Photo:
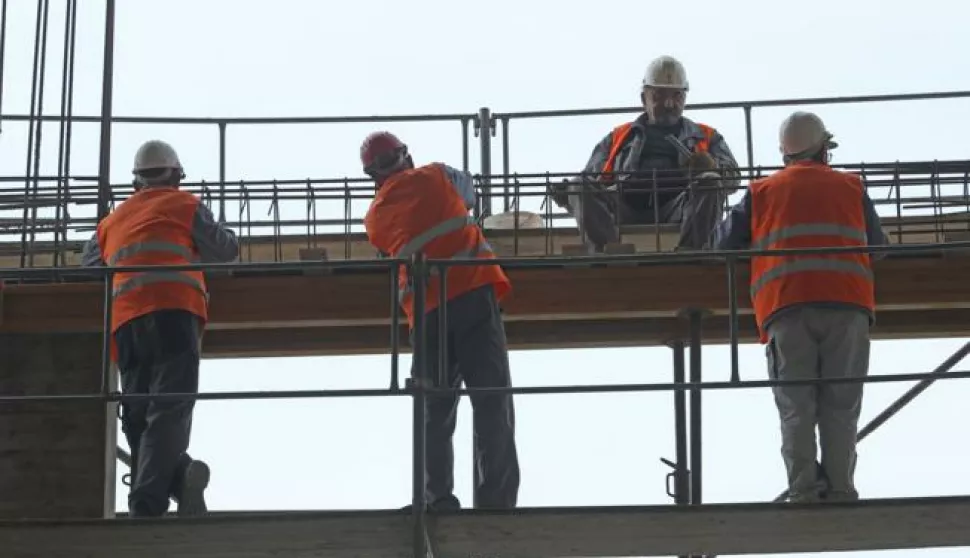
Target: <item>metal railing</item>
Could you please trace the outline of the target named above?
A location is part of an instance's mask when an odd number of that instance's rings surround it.
[[[415,556],[425,556],[428,550],[427,515],[424,486],[425,454],[424,426],[426,400],[437,395],[484,393],[534,394],[669,391],[674,392],[676,460],[672,461],[674,486],[670,493],[677,504],[702,504],[702,390],[761,388],[782,385],[815,385],[823,383],[879,383],[921,380],[916,385],[860,431],[860,440],[875,430],[939,378],[970,378],[970,371],[949,371],[970,352],[969,342],[935,370],[927,373],[870,376],[861,378],[802,380],[743,380],[739,377],[737,357],[737,304],[731,302],[729,323],[732,354],[730,381],[715,382],[703,381],[701,355],[703,309],[684,309],[691,328],[687,339],[673,340],[673,383],[453,389],[442,386],[440,378],[429,377],[429,358],[446,359],[445,353],[429,354],[421,342],[427,329],[425,289],[432,272],[440,278],[438,327],[447,326],[447,273],[452,266],[483,265],[481,260],[427,260],[420,254],[409,260],[392,258],[361,261],[346,261],[243,264],[200,264],[173,266],[135,266],[69,270],[39,269],[0,269],[0,279],[15,279],[55,272],[103,276],[105,283],[105,304],[102,355],[102,388],[99,394],[0,396],[0,404],[17,401],[63,401],[98,400],[106,403],[147,399],[208,400],[405,396],[413,399],[413,507]],[[251,391],[186,394],[122,394],[112,390],[109,343],[112,308],[111,285],[114,274],[124,272],[214,270],[258,270],[341,269],[345,271],[387,270],[391,286],[391,382],[387,389],[264,391]],[[579,257],[506,258],[489,261],[488,265],[501,265],[506,269],[579,266],[600,263],[629,263],[670,266],[691,264],[699,259],[722,261],[727,267],[730,282],[739,260],[754,256],[865,253],[910,254],[945,249],[964,250],[970,248],[970,241],[921,245],[688,252],[661,254],[611,255]],[[399,387],[399,359],[397,270],[404,265],[414,289],[415,324],[414,375],[404,388]],[[690,370],[685,371],[685,349],[690,351]]]
[[[512,172],[511,122],[538,119],[630,114],[643,110],[637,107],[493,113],[487,106],[470,113],[328,117],[141,117],[119,116],[77,116],[64,107],[60,115],[46,115],[34,110],[31,114],[0,114],[0,121],[28,122],[31,131],[42,122],[59,122],[62,126],[63,145],[56,176],[40,176],[40,148],[29,147],[27,172],[21,177],[4,177],[0,182],[0,211],[22,211],[18,226],[9,218],[1,234],[20,234],[21,267],[34,265],[34,252],[49,250],[52,243],[57,254],[63,251],[63,245],[77,242],[79,237],[69,238],[68,233],[90,231],[105,211],[132,191],[129,184],[112,184],[108,176],[74,176],[71,172],[71,123],[111,123],[104,131],[109,134],[113,126],[137,124],[184,125],[214,128],[218,135],[218,177],[190,182],[185,186],[202,197],[220,219],[230,221],[245,236],[253,236],[253,231],[270,229],[275,236],[285,229],[305,231],[306,237],[318,237],[323,229],[341,230],[348,235],[359,229],[360,216],[352,214],[352,201],[366,198],[371,188],[369,181],[359,177],[316,179],[305,178],[231,179],[227,173],[227,133],[230,127],[294,124],[305,125],[362,123],[453,122],[460,126],[461,168],[472,173],[471,136],[478,137],[478,168],[474,170],[482,196],[475,214],[483,219],[494,214],[497,205],[507,212],[519,209],[518,199],[545,196],[540,181],[565,176],[561,174],[525,175]],[[970,91],[787,99],[689,104],[687,112],[732,109],[744,112],[745,147],[743,173],[749,179],[775,168],[775,163],[765,166],[755,160],[751,116],[754,109],[772,107],[923,101],[970,98]],[[907,173],[907,163],[891,162],[844,166],[862,172]],[[502,171],[493,173],[493,140],[501,123]],[[90,216],[72,217],[70,209],[86,207],[96,206],[99,210]],[[340,204],[342,209],[321,218],[321,205],[329,203]],[[548,211],[548,225],[569,218],[563,212]],[[266,202],[267,217],[253,217],[255,202]],[[228,215],[227,201],[238,204],[237,216]],[[41,233],[54,236],[51,243],[35,241]],[[55,213],[46,219],[38,214],[42,208]],[[941,171],[951,174],[966,171],[964,167]],[[927,168],[941,161],[915,163]],[[581,167],[586,161],[576,161],[576,167]],[[111,158],[102,153],[102,162]],[[110,138],[104,147],[110,151]],[[590,146],[599,138],[590,138]]]

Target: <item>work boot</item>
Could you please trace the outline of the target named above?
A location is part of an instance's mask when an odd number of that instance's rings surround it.
[[[428,504],[427,511],[431,513],[442,511],[446,512],[457,511],[461,509],[461,504],[458,498],[452,494],[438,499],[433,502]],[[402,508],[403,511],[411,512],[414,507],[410,504]]]
[[[198,460],[191,460],[185,466],[181,474],[181,479],[175,497],[177,504],[177,516],[197,516],[207,513],[207,508],[204,497],[204,492],[208,485],[210,478],[210,469],[205,462]]]
[[[824,500],[827,502],[853,502],[859,500],[858,494],[853,492],[839,491],[830,491],[825,494]]]

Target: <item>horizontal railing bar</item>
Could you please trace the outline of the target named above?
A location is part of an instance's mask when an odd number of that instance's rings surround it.
[[[702,103],[688,103],[684,110],[709,110],[789,106],[804,105],[869,103],[932,100],[966,98],[970,97],[970,91],[952,91],[948,92],[936,92],[899,94],[801,98],[747,101],[737,101]],[[604,115],[643,112],[642,106],[629,106],[592,109],[572,109],[533,111],[496,112],[491,115],[497,120],[508,119],[543,118],[551,117]]]
[[[225,124],[242,125],[265,124],[311,124],[344,123],[401,122],[419,122],[476,121],[479,114],[446,113],[438,114],[390,115],[354,116],[267,117],[152,117],[130,116],[111,116],[110,121],[117,124],[191,124],[214,125]],[[4,114],[0,116],[0,121],[26,121],[99,123],[103,120],[100,116],[81,115],[66,116],[52,115],[33,116],[22,114]]]
[[[646,265],[686,265],[721,260],[777,255],[910,253],[933,252],[944,250],[970,249],[970,241],[957,241],[926,244],[904,244],[839,247],[825,247],[749,250],[682,251],[667,253],[627,254],[578,256],[506,257],[490,259],[485,263],[478,259],[428,259],[428,265],[443,267],[485,265],[501,265],[508,268],[543,267],[578,267],[592,264],[627,263]],[[393,258],[381,259],[337,260],[290,262],[202,263],[175,265],[155,265],[77,268],[44,267],[30,268],[0,268],[0,278],[41,277],[51,274],[62,276],[101,276],[108,273],[128,273],[170,271],[198,271],[291,270],[326,269],[365,270],[390,268],[397,265],[410,265],[408,260]]]
[[[797,380],[769,379],[765,380],[727,381],[690,383],[651,383],[551,386],[461,388],[424,388],[428,396],[455,394],[464,395],[489,394],[542,395],[590,393],[605,393],[745,389],[753,389],[782,386],[811,386],[837,384],[870,384],[918,381],[933,377],[938,380],[970,379],[970,370],[950,372],[943,377],[934,371],[893,375],[870,375],[862,377],[820,378]],[[173,401],[194,400],[205,401],[290,399],[356,397],[396,397],[413,395],[413,389],[392,390],[386,389],[344,389],[340,390],[299,390],[184,393],[124,394],[117,392],[106,394],[20,395],[0,396],[0,403],[19,402],[97,401],[117,402],[122,401]]]

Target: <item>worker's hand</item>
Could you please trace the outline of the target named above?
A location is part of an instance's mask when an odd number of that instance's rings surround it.
[[[687,159],[684,165],[689,171],[689,173],[692,177],[708,171],[715,171],[718,167],[717,163],[709,153],[703,152],[699,152],[697,153],[692,153]]]

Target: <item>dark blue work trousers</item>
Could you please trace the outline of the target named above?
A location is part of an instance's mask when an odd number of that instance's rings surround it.
[[[464,382],[469,388],[488,387],[509,387],[511,383],[506,337],[500,309],[492,286],[488,285],[460,295],[447,303],[445,332],[439,332],[438,309],[427,314],[426,352],[427,372],[432,384],[458,387]],[[476,394],[470,396],[474,419],[474,445],[477,457],[479,506],[483,508],[512,508],[516,506],[520,480],[520,474],[515,437],[515,421],[512,394]],[[428,397],[426,418],[427,500],[433,506],[447,500],[454,500],[454,455],[452,439],[455,431],[459,397],[454,395]],[[443,345],[447,348],[445,371],[439,367],[439,349]]]
[[[185,467],[191,460],[187,454],[194,406],[194,400],[138,400],[122,403],[122,429],[128,441],[132,459],[131,490],[129,496],[129,509],[132,516],[161,516],[169,509],[169,497],[177,494]],[[161,310],[139,317],[122,325],[114,335],[118,354],[118,364],[123,394],[197,393],[201,346],[201,321],[195,314],[181,310]]]

